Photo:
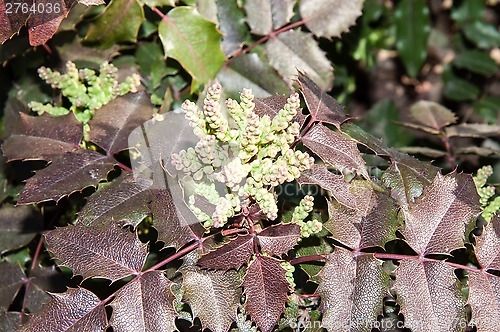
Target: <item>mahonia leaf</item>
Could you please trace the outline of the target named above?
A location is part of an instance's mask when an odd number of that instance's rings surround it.
[[[320,281],[316,292],[321,295],[321,302],[320,309],[323,313],[322,326],[329,331],[364,331],[368,332],[372,330],[373,322],[377,321],[377,316],[382,313],[383,298],[388,295],[388,283],[389,277],[382,268],[382,262],[376,259],[370,254],[359,255],[341,248],[336,248],[334,252],[328,256],[326,264],[318,276]]]
[[[151,195],[148,189],[153,183],[148,179],[144,179],[138,178],[137,181],[131,172],[121,176],[110,184],[98,189],[94,194],[90,196],[87,203],[78,214],[80,222],[88,226],[93,225],[102,225],[112,220],[122,225],[131,225],[135,228],[149,213],[148,205],[151,200]]]
[[[0,313],[0,331],[16,332],[20,330],[22,320],[27,316],[22,315],[18,312],[2,312],[4,313]]]
[[[92,150],[82,150],[84,149],[73,152],[68,152],[52,162],[47,168],[37,171],[35,175],[28,180],[18,199],[18,204],[32,204],[51,200],[58,201],[65,196],[90,186],[95,186],[102,180],[106,179],[108,172],[112,170],[115,164],[115,160],[110,157],[103,155]]]
[[[257,98],[254,100],[255,106],[254,112],[261,117],[266,115],[273,119],[279,112],[287,102],[287,98],[285,96],[277,95],[263,98]],[[298,122],[301,127],[304,125],[306,118],[299,109],[299,111],[292,120]]]
[[[500,219],[497,214],[484,228],[482,235],[476,238],[476,245],[475,250],[477,259],[482,269],[480,272],[472,271],[469,275],[469,296],[468,301],[472,310],[472,321],[477,327],[478,331],[496,331],[500,325],[500,277],[486,273],[486,270],[491,269],[500,270]]]
[[[204,255],[198,260],[198,264],[205,268],[216,269],[220,270],[239,269],[243,264],[248,262],[254,253],[254,238],[252,234],[239,236],[218,248]]]
[[[204,270],[192,265],[181,268],[183,279],[183,286],[184,290],[183,299],[190,306],[194,316],[199,318],[204,328],[208,328],[214,332],[227,332],[233,321],[236,321],[237,309],[239,305],[241,295],[241,291],[238,279],[238,272],[233,270],[227,271]]]
[[[97,277],[105,278],[114,281],[130,275],[135,274],[140,271],[145,261],[147,254],[147,245],[140,242],[135,233],[131,233],[128,229],[123,229],[111,222],[107,227],[87,227],[80,224],[57,228],[49,232],[45,236],[48,250],[54,254],[54,258],[61,260],[62,264],[72,269],[75,274],[84,276],[84,278]]]
[[[318,2],[314,0],[301,0],[299,4],[299,8],[301,16],[305,21],[305,24],[310,31],[319,37],[339,37],[343,32],[347,32],[351,26],[355,24],[356,20],[362,13],[362,9],[364,0],[325,0]]]
[[[359,249],[377,246],[384,247],[385,243],[394,239],[397,228],[396,208],[393,200],[385,192],[381,192],[379,188],[374,188],[371,182],[363,180],[356,180],[351,182],[350,187],[350,191],[353,195],[357,204],[357,210],[351,209],[334,201],[328,201],[329,220],[324,224],[324,228],[331,232],[335,239],[353,249]]]
[[[22,327],[20,331],[27,332],[50,332],[79,331],[98,332],[105,331],[107,326],[107,319],[104,307],[99,299],[94,293],[82,288],[74,289],[70,288],[64,293],[58,293],[50,294],[53,300],[44,306],[43,311],[31,317],[29,323]]]
[[[344,112],[344,107],[324,91],[319,88],[310,78],[303,73],[299,72],[297,81],[301,92],[304,97],[307,106],[312,120],[332,124],[339,128],[340,124],[344,122],[347,118]]]
[[[403,210],[406,221],[402,232],[409,245],[419,254],[448,254],[453,250],[464,246],[464,233],[468,224],[481,213],[478,194],[471,175],[451,173],[443,177],[439,172],[430,186],[425,189],[423,194],[407,210]]]
[[[52,1],[48,0],[40,1],[29,0],[21,2],[22,7],[17,7],[15,3],[5,0],[0,0],[0,45],[10,38],[15,34],[26,24],[28,27],[29,38],[31,46],[37,46],[45,44],[56,32],[63,19],[67,16],[69,11],[77,0],[58,0]],[[93,5],[104,4],[103,0],[80,0],[77,2],[87,5]],[[13,4],[9,9],[6,4]]]
[[[301,235],[301,227],[294,223],[273,225],[266,228],[257,235],[258,242],[262,251],[268,254],[276,256],[280,256],[286,253],[296,245]]]
[[[349,184],[344,181],[344,177],[341,175],[336,175],[329,171],[325,165],[315,164],[310,169],[303,172],[301,174],[297,181],[300,185],[307,184],[313,184],[318,185],[322,188],[328,190],[337,202],[351,209],[357,209],[356,197],[349,191]]]
[[[453,273],[454,269],[441,261],[424,261],[416,259],[408,259],[401,261],[395,272],[396,276],[394,287],[397,293],[397,301],[401,306],[401,312],[405,318],[405,327],[410,328],[415,332],[440,331],[463,331],[466,325],[465,301],[458,284],[458,280]]]
[[[41,214],[32,207],[26,206],[13,207],[7,206],[3,206],[0,210],[0,253],[11,250],[20,248],[30,242],[42,229],[42,221]]]
[[[294,13],[293,12],[293,8],[295,4],[296,0],[248,0],[244,2],[244,7],[247,14],[247,22],[251,29],[252,33],[262,35],[267,35],[272,31],[277,29],[289,22]]]
[[[68,283],[66,276],[58,271],[55,266],[51,266],[47,267],[37,264],[30,272],[28,280],[25,282],[26,286],[25,302],[24,303],[25,307],[32,313],[42,310],[42,306],[50,301],[51,298],[48,292],[53,292],[57,293],[66,291],[66,287]]]
[[[72,114],[56,117],[46,114],[36,117],[28,115],[20,112],[11,125],[11,134],[5,142],[2,147],[5,156],[10,160],[51,160],[55,157],[79,148],[79,144],[83,134],[81,125]]]
[[[217,16],[220,29],[223,35],[222,40],[222,48],[226,56],[229,56],[241,48],[248,36],[248,28],[245,22],[245,17],[243,12],[238,3],[231,0],[219,0],[216,2],[217,10]]]
[[[437,103],[429,101],[422,101],[424,100],[418,102],[411,106],[410,111],[410,116],[418,123],[436,130],[440,130],[444,127],[454,123],[458,120],[455,114],[448,109]]]
[[[265,45],[270,64],[279,71],[284,78],[289,78],[298,75],[298,71],[304,72],[320,87],[327,92],[332,88],[333,82],[333,70],[330,62],[326,57],[324,53],[319,47],[317,41],[315,41],[311,34],[296,30],[289,30],[269,40]]]
[[[194,8],[188,7],[177,7],[169,12],[159,25],[158,30],[160,38],[163,44],[166,56],[176,59],[191,75],[196,86],[207,82],[212,79],[224,63],[226,59],[221,47],[221,35],[214,24],[203,17]]]
[[[285,304],[288,298],[288,293],[290,285],[285,276],[285,271],[281,266],[280,261],[276,259],[258,254],[249,266],[243,282],[244,291],[246,295],[246,302],[245,307],[246,311],[261,330],[263,332],[270,332],[277,323],[281,314],[285,308]]]
[[[96,19],[90,25],[86,36],[85,41],[98,44],[100,48],[109,48],[120,42],[136,42],[139,29],[144,19],[144,13],[142,5],[136,0],[128,0],[124,1],[112,0]],[[127,21],[127,25],[122,23]]]
[[[144,90],[136,93],[130,93],[123,96],[119,96],[95,112],[93,119],[89,123],[91,128],[90,135],[90,140],[105,150],[110,155],[128,148],[128,141],[130,133],[137,127],[146,121],[151,119],[153,115],[153,108],[150,102],[150,98]]]
[[[6,311],[9,307],[12,301],[22,285],[23,285],[23,280],[25,276],[24,272],[18,264],[13,264],[6,262],[0,262],[0,275],[2,275],[0,283],[0,311]]]
[[[318,123],[302,138],[303,144],[319,156],[322,160],[341,171],[345,169],[356,170],[368,180],[369,176],[366,170],[364,162],[355,142],[346,138],[339,134]]]
[[[110,305],[113,309],[113,313],[110,321],[110,325],[115,332],[120,332],[175,331],[176,329],[174,321],[177,315],[173,305],[175,298],[170,289],[172,282],[166,278],[162,271],[152,271],[144,274],[130,282],[123,287],[115,294],[115,298]]]
[[[492,125],[475,123],[465,123],[461,124],[452,126],[445,128],[446,135],[449,137],[468,137],[483,138],[491,136],[500,136],[500,126],[496,125]]]

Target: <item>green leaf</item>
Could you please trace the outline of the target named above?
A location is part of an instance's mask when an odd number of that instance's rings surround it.
[[[159,26],[159,35],[164,47],[165,55],[175,59],[189,72],[193,79],[193,83],[192,90],[212,79],[221,67],[226,59],[221,48],[221,34],[216,28],[215,24],[209,21],[199,14],[196,9],[188,7],[177,7],[169,12],[167,16],[163,18]]]
[[[462,1],[461,5],[457,7],[458,6],[453,6],[451,16],[457,23],[461,24],[475,21],[484,19],[485,7],[485,1]]]
[[[357,19],[362,13],[362,9],[364,0],[329,0],[325,1],[307,0],[301,0],[299,3],[299,8],[302,19],[304,19],[307,27],[313,34],[319,37],[339,37],[343,32],[347,32],[352,25],[354,25]]]
[[[288,22],[293,15],[293,8],[296,0],[282,0],[278,1],[266,0],[246,0],[244,6],[247,16],[246,20],[251,29],[252,33],[260,35],[268,35],[270,32],[279,28]]]
[[[217,12],[219,24],[219,28],[223,35],[222,42],[222,48],[226,56],[228,56],[240,49],[245,41],[249,36],[248,28],[245,22],[245,17],[243,11],[238,5],[237,1],[231,0],[217,0]]]
[[[477,98],[480,93],[480,89],[475,85],[466,80],[459,78],[455,76],[450,76],[446,81],[444,89],[444,95],[448,98],[457,101],[462,101],[473,100]]]
[[[85,39],[86,42],[97,44],[99,48],[108,48],[120,42],[136,42],[139,29],[144,19],[144,13],[142,5],[136,0],[128,0],[124,1],[112,0],[100,15],[91,23]]]
[[[396,47],[409,76],[416,77],[419,73],[421,67],[427,56],[427,42],[430,31],[429,10],[425,0],[413,0],[411,1],[401,1],[397,6],[395,12],[396,36]]]
[[[498,67],[496,63],[490,56],[487,52],[476,50],[467,50],[459,53],[457,57],[454,59],[453,63],[456,67],[463,68],[467,69],[471,71],[488,77],[496,74],[498,70]]]
[[[135,54],[135,58],[140,67],[142,76],[148,80],[148,89],[152,89],[158,87],[165,76],[176,73],[173,69],[167,67],[162,48],[157,42],[148,42],[138,46]]]
[[[272,66],[278,70],[285,79],[289,82],[298,75],[297,69],[304,73],[310,78],[323,90],[327,91],[331,90],[333,83],[333,69],[330,62],[325,55],[312,35],[298,30],[291,30],[278,35],[278,36],[269,40],[266,44],[266,51]]]
[[[472,106],[476,114],[478,115],[489,123],[497,123],[497,116],[500,112],[500,98],[492,96],[486,96],[475,102]]]
[[[476,44],[480,48],[486,49],[494,47],[499,47],[500,43],[500,33],[496,27],[490,24],[485,23],[480,21],[477,21],[472,24],[468,24],[464,29],[464,33],[467,38],[468,39]]]
[[[333,248],[326,240],[327,231],[324,230],[319,233],[311,236],[307,238],[302,239],[298,245],[295,249],[296,257],[300,257],[314,255],[319,255],[328,254],[332,252]],[[317,262],[300,263],[300,267],[311,277],[318,274],[322,268],[321,263]]]

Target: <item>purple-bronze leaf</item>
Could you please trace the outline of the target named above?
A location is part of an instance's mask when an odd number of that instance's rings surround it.
[[[285,276],[285,271],[281,266],[279,260],[266,256],[258,255],[255,259],[249,266],[243,282],[244,291],[246,295],[246,303],[245,305],[246,311],[262,332],[270,332],[277,323],[280,316],[285,308],[285,304],[288,298],[289,284]]]
[[[146,273],[130,282],[119,290],[110,305],[113,309],[113,313],[110,321],[110,325],[115,332],[163,331],[177,331],[174,322],[177,314],[173,306],[175,298],[170,289],[172,282],[166,278],[162,271],[152,271]]]
[[[76,332],[80,331],[91,332],[101,332],[106,330],[107,326],[107,319],[105,310],[99,298],[93,293],[85,289],[81,288],[74,289],[70,288],[64,293],[57,293],[51,294],[52,301],[45,305],[42,312],[35,314],[26,325],[21,328],[21,332]]]
[[[269,226],[260,232],[257,237],[261,250],[271,255],[280,256],[286,253],[296,245],[301,235],[301,227],[294,223],[288,223],[286,224],[281,224]]]
[[[299,71],[297,82],[298,82],[302,95],[303,95],[311,117],[313,121],[317,121],[332,124],[339,128],[341,123],[348,119],[343,111],[344,107],[338,103],[335,99],[322,90],[308,77],[303,73]]]
[[[303,144],[310,149],[324,161],[337,169],[341,171],[345,169],[356,170],[367,179],[370,179],[365,167],[365,163],[357,146],[353,140],[347,139],[338,133],[333,131],[321,124],[316,124],[302,139]]]
[[[79,144],[83,133],[81,125],[76,121],[75,117],[71,114],[64,116],[56,117],[46,114],[36,117],[28,115],[24,113],[19,113],[12,125],[11,134],[5,142],[2,147],[5,156],[10,160],[45,160],[50,161],[65,153],[79,148]]]
[[[344,181],[344,177],[341,175],[336,175],[329,171],[325,165],[315,164],[310,169],[303,172],[301,174],[297,181],[300,185],[307,184],[312,184],[319,185],[320,187],[329,191],[337,202],[351,209],[357,209],[356,199],[349,190],[349,184]]]
[[[20,194],[18,202],[19,205],[32,204],[51,200],[58,201],[65,196],[90,186],[95,186],[101,181],[106,179],[108,172],[114,168],[115,161],[111,158],[91,150],[78,150],[74,152],[68,152],[52,162],[47,168],[37,171],[35,175],[28,180],[23,190]]]
[[[0,208],[0,253],[19,248],[29,243],[43,228],[41,213],[31,206],[24,206],[14,207],[5,205]]]
[[[397,228],[396,208],[393,199],[370,182],[365,180],[353,180],[349,186],[352,193],[357,203],[358,210],[351,209],[334,201],[328,201],[329,220],[324,224],[324,228],[331,232],[335,239],[353,249],[358,249],[378,246],[383,247],[389,241],[394,239]]]
[[[254,108],[255,113],[261,117],[268,115],[272,119],[274,118],[287,102],[287,97],[279,95],[275,95],[269,97],[261,98],[257,98],[254,100],[255,106],[255,110]],[[303,126],[307,117],[303,114],[301,109],[299,109],[297,115],[291,120],[298,122],[301,127]]]
[[[403,211],[406,220],[402,232],[409,245],[419,254],[448,254],[453,250],[464,247],[464,233],[469,223],[481,213],[479,202],[479,196],[471,176],[466,174],[451,173],[443,177],[439,172],[430,186],[425,189],[423,194],[408,209]]]
[[[500,270],[500,215],[495,215],[492,219],[484,228],[482,235],[476,238],[476,242],[475,251],[477,259],[480,265],[484,269],[489,269]]]
[[[78,213],[79,221],[88,226],[93,225],[102,225],[112,220],[123,226],[128,225],[135,227],[149,214],[148,204],[151,200],[151,192],[148,190],[152,183],[149,179],[144,179],[138,178],[137,181],[132,173],[126,173],[115,180],[110,184],[98,189],[94,194],[90,196],[87,203],[82,210]]]
[[[200,260],[198,260],[198,264],[204,268],[216,269],[219,270],[238,269],[245,263],[249,261],[254,252],[254,240],[253,235],[247,235],[239,236],[218,248],[202,256]]]
[[[90,135],[90,140],[102,148],[110,154],[113,154],[128,148],[128,141],[130,133],[137,127],[153,117],[153,108],[149,101],[149,97],[146,92],[141,91],[136,93],[131,93],[118,97],[95,112],[93,119],[89,123],[91,128]]]
[[[13,264],[6,262],[0,262],[0,275],[2,276],[0,280],[0,311],[7,311],[12,301],[22,285],[23,285],[23,280],[25,276],[24,272],[18,264]]]
[[[454,123],[457,121],[457,117],[453,112],[441,105],[437,103],[429,101],[422,100],[410,106],[410,116],[418,123],[425,126],[436,130],[440,130],[444,127]]]
[[[381,262],[369,254],[359,255],[341,248],[336,248],[334,252],[328,256],[326,264],[318,276],[320,280],[317,292],[321,297],[320,309],[323,313],[322,326],[332,332],[347,332],[354,331],[367,332],[371,331],[378,316],[382,312],[383,298],[388,295],[388,284],[389,276],[383,271]]]
[[[52,299],[48,293],[49,292],[53,292],[58,293],[66,291],[66,286],[68,286],[68,280],[64,274],[57,270],[55,266],[44,267],[46,266],[36,265],[31,271],[28,279],[26,282],[25,307],[32,313],[39,312],[42,308],[43,304],[47,303]]]
[[[194,317],[198,317],[202,324],[203,328],[207,328],[214,332],[227,332],[233,322],[236,318],[241,295],[241,289],[238,280],[238,272],[234,270],[226,271],[203,270],[196,266],[189,265],[181,268],[183,279],[183,286],[184,290],[183,299],[191,308]]]
[[[113,223],[109,223],[106,227],[87,227],[80,224],[73,226],[61,227],[49,232],[45,236],[48,250],[53,253],[56,258],[62,261],[62,265],[66,266],[72,269],[75,274],[84,276],[84,278],[97,277],[105,278],[114,281],[136,273],[140,271],[145,261],[147,254],[147,245],[140,242],[135,233],[131,233],[128,229],[122,229]]]
[[[401,312],[405,318],[405,327],[410,328],[415,332],[423,332],[434,331],[438,332],[463,331],[466,325],[465,300],[458,285],[459,281],[454,274],[454,269],[441,261],[423,261],[416,259],[401,260],[399,267],[395,270],[396,278],[394,288],[397,293],[397,301],[401,306]]]

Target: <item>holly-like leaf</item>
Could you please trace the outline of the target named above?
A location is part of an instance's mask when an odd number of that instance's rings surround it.
[[[301,235],[301,229],[299,225],[292,223],[288,223],[286,224],[281,224],[269,226],[260,232],[257,236],[258,242],[262,251],[271,255],[280,256],[286,253],[296,245]]]
[[[333,70],[330,62],[325,56],[324,52],[319,48],[318,44],[311,34],[296,30],[290,30],[270,39],[265,45],[270,64],[278,70],[285,79],[291,81],[293,77],[298,75],[298,71],[304,72],[320,87],[327,92],[332,88],[333,80]]]
[[[408,210],[403,210],[406,221],[402,232],[409,245],[419,254],[448,254],[453,250],[464,246],[464,233],[469,223],[481,212],[478,195],[471,175],[451,173],[443,177],[439,172],[430,186],[425,189],[423,194],[412,204]]]
[[[303,144],[310,149],[324,161],[337,169],[341,171],[345,169],[358,171],[363,176],[368,179],[369,177],[365,167],[365,163],[363,160],[355,142],[346,138],[323,125],[318,123],[302,138]]]
[[[369,254],[359,255],[341,248],[336,248],[334,252],[328,256],[326,264],[318,276],[320,281],[317,291],[321,296],[321,302],[320,309],[323,313],[322,326],[332,332],[357,331],[368,332],[372,330],[373,323],[377,320],[377,316],[382,313],[383,298],[388,295],[388,284],[389,276],[383,271],[381,262]]]
[[[26,24],[28,27],[30,45],[35,46],[39,46],[45,44],[56,32],[63,19],[67,16],[69,11],[77,0],[46,0],[38,1],[30,0],[19,2],[19,7],[15,2],[0,0],[0,45],[10,38],[15,34]],[[103,0],[80,0],[77,2],[87,5],[93,5],[104,4]]]
[[[166,278],[162,271],[152,271],[146,273],[130,282],[118,291],[110,305],[113,309],[113,313],[109,323],[115,332],[161,331],[175,331],[176,329],[174,322],[177,315],[173,305],[175,298],[170,289],[172,282]]]
[[[305,24],[310,31],[319,37],[339,37],[343,32],[347,32],[351,26],[355,24],[356,20],[362,13],[362,9],[364,0],[329,0],[318,2],[311,0],[302,0],[299,4],[299,8],[301,16],[305,21]]]
[[[29,160],[47,160],[49,161],[58,156],[79,148],[79,144],[83,134],[81,125],[72,114],[64,116],[56,117],[46,114],[36,117],[28,115],[24,113],[19,113],[15,115],[15,119],[11,125],[11,135],[5,142],[2,147],[5,156],[10,160],[28,159]]]
[[[106,179],[108,172],[112,170],[115,164],[115,160],[110,157],[103,155],[92,150],[85,150],[81,149],[74,152],[68,152],[52,162],[47,168],[37,171],[35,175],[29,179],[19,197],[18,204],[32,204],[51,200],[58,201],[65,196],[90,186],[95,186],[101,181]]]
[[[341,175],[336,175],[329,171],[325,165],[315,164],[310,169],[303,172],[301,174],[297,181],[300,185],[307,184],[313,184],[318,185],[322,188],[328,190],[337,202],[351,209],[357,209],[356,197],[349,191],[349,184],[344,181],[344,177]]]
[[[45,236],[48,250],[53,253],[55,258],[61,260],[62,264],[72,269],[75,274],[84,276],[84,278],[97,277],[105,278],[114,281],[135,273],[139,272],[144,264],[147,253],[146,249],[147,245],[140,242],[135,233],[131,233],[128,229],[122,229],[113,223],[111,223],[106,227],[87,227],[80,224],[73,226],[61,227],[49,232]]]
[[[25,278],[25,274],[21,268],[18,264],[13,264],[6,262],[0,262],[0,273],[2,276],[0,283],[0,311],[7,311],[10,305],[20,288],[23,284],[23,278]]]
[[[480,237],[476,237],[476,242],[475,251],[477,259],[480,265],[484,269],[489,269],[500,270],[500,217],[496,214],[489,223],[485,226],[482,234]]]
[[[239,236],[218,248],[204,255],[198,260],[198,264],[205,268],[216,269],[221,270],[238,269],[245,263],[249,261],[254,252],[254,239],[252,234]]]
[[[135,93],[131,93],[118,97],[95,112],[93,119],[89,123],[91,128],[90,135],[90,140],[101,147],[111,155],[128,148],[128,141],[130,133],[137,127],[153,117],[153,108],[149,101],[150,99],[145,91]]]
[[[88,31],[85,40],[91,43],[95,43],[101,48],[108,48],[120,42],[136,42],[139,29],[144,19],[144,12],[141,3],[137,0],[128,0],[124,1],[112,0],[96,19],[91,23]],[[122,23],[127,21],[127,25]]]
[[[453,126],[447,127],[445,131],[448,137],[455,137],[453,136],[462,137],[472,137],[483,138],[493,136],[500,136],[500,126],[496,125],[481,124],[477,124],[461,124]]]
[[[410,328],[415,332],[440,331],[463,331],[466,325],[465,302],[452,268],[442,261],[423,261],[416,259],[402,260],[396,271],[396,279],[394,287],[397,293],[397,301],[401,306],[401,312],[405,318],[405,327]]]
[[[289,284],[285,276],[285,271],[281,266],[279,260],[266,256],[258,255],[255,259],[249,266],[243,282],[244,291],[246,295],[246,302],[245,307],[246,311],[261,330],[263,332],[270,332],[277,323],[281,314],[285,308],[285,304],[288,298]]]
[[[153,183],[148,179],[144,179],[138,178],[137,181],[132,173],[126,173],[115,180],[110,184],[98,189],[94,194],[90,196],[87,203],[82,210],[78,213],[79,217],[78,220],[87,226],[94,225],[102,225],[112,220],[121,225],[131,225],[135,227],[150,213],[148,205],[151,200],[151,195],[148,189]]]
[[[216,2],[217,8],[217,16],[219,24],[219,28],[222,33],[222,48],[226,56],[229,56],[241,48],[249,34],[247,25],[245,23],[245,16],[242,10],[237,3],[231,0],[220,0]]]
[[[0,253],[4,253],[6,251],[19,248],[30,242],[38,232],[42,231],[42,222],[41,215],[31,207],[23,206],[17,207],[3,206],[0,210]]]
[[[319,88],[310,78],[300,71],[297,80],[301,92],[304,97],[307,106],[312,120],[332,124],[339,128],[340,124],[346,120],[347,118],[344,112],[344,107],[341,105],[333,98],[324,91]]]
[[[41,311],[44,304],[50,302],[51,298],[48,292],[53,292],[57,293],[66,291],[66,287],[68,284],[68,280],[64,274],[57,270],[55,266],[51,266],[47,267],[37,264],[30,272],[28,280],[26,282],[26,291],[24,303],[25,307],[32,313]]]
[[[397,229],[397,225],[396,210],[394,202],[388,194],[373,186],[370,182],[362,180],[355,180],[350,185],[350,191],[353,195],[357,204],[357,210],[351,209],[334,201],[328,201],[329,220],[323,225],[327,230],[331,232],[334,238],[353,249],[359,249],[377,246],[384,247],[385,243],[395,238],[395,233]]]
[[[160,38],[164,47],[165,55],[176,59],[191,75],[196,86],[207,82],[214,77],[226,59],[221,48],[221,35],[216,28],[215,24],[209,21],[199,14],[194,8],[188,7],[177,7],[170,11],[161,22],[158,28]]]
[[[289,22],[290,19],[293,15],[293,8],[296,0],[249,0],[244,2],[244,8],[246,12],[247,16],[246,20],[251,29],[252,33],[262,35],[267,35],[272,31],[277,29]]]
[[[457,118],[453,112],[439,104],[434,102],[421,100],[410,107],[410,116],[418,123],[436,130],[440,130],[445,127],[456,122]]]
[[[27,332],[50,332],[79,331],[98,332],[105,331],[107,324],[106,312],[99,298],[94,293],[82,288],[75,289],[71,288],[64,293],[57,293],[51,294],[52,301],[45,305],[43,311],[31,317],[29,323],[22,327],[20,331]]]
[[[236,321],[237,309],[239,305],[241,294],[237,271],[232,270],[227,271],[202,270],[194,266],[188,266],[181,269],[183,280],[183,289],[184,287],[183,301],[187,302],[191,308],[194,317],[199,317],[203,327],[215,332],[227,332],[233,321]]]

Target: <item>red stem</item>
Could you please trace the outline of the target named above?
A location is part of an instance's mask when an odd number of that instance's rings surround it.
[[[449,143],[449,137],[444,136],[446,137],[441,137],[441,139],[445,147],[447,155],[446,156],[451,169],[453,170],[455,167],[455,158],[452,153],[450,144]]]
[[[152,271],[156,270],[174,260],[181,257],[194,250],[200,247],[202,243],[201,241],[196,241],[190,245],[180,250],[171,256],[162,261],[145,271],[140,274],[143,274]]]
[[[128,172],[133,172],[133,170],[129,167],[120,162],[116,161],[116,164],[122,169]]]
[[[305,256],[294,258],[290,260],[290,264],[295,265],[295,264],[299,264],[311,261],[320,261],[326,259],[326,257],[329,255],[311,255],[309,256]]]
[[[243,228],[235,228],[231,229],[223,230],[221,233],[222,236],[227,236],[239,233],[247,232],[247,229]]]

